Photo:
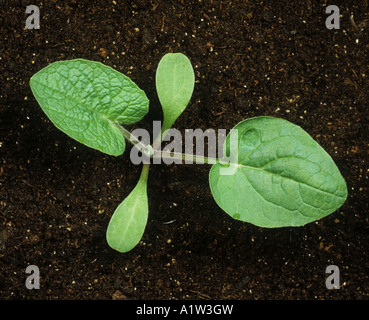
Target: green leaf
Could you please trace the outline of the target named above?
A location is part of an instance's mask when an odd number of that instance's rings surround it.
[[[346,184],[337,167],[332,159],[317,142],[312,139],[303,129],[285,120],[269,117],[256,117],[240,122],[233,130],[238,129],[238,159],[236,163],[226,164],[218,163],[212,166],[209,176],[210,188],[216,202],[224,211],[234,218],[263,227],[299,226],[322,218],[338,209],[344,202],[347,197],[347,189]],[[231,149],[230,134],[226,138],[224,150],[228,153],[237,150]],[[233,174],[222,174],[221,169],[228,168],[234,169]]]
[[[125,148],[124,138],[118,127],[118,123],[129,124],[139,121],[148,111],[148,100],[144,92],[126,76],[113,69],[98,62],[80,59],[65,61],[54,62],[31,77],[30,84],[33,94],[43,110],[56,127],[79,142],[105,153],[112,155],[119,155],[123,153]]]
[[[183,112],[189,102],[193,92],[195,81],[194,72],[190,61],[183,53],[167,53],[160,61],[156,73],[156,87],[159,99],[162,106],[164,118],[162,128],[162,132],[170,128],[176,120]]]
[[[147,179],[148,175],[148,165],[144,165],[142,171],[140,178],[136,186],[120,205],[116,209],[109,223],[106,235],[107,241],[110,247],[120,252],[127,252],[134,248],[138,244],[142,237],[147,223],[148,215]]]

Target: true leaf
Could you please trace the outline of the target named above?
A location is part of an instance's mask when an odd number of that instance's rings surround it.
[[[30,84],[33,94],[43,110],[56,127],[79,142],[105,153],[112,155],[119,155],[123,153],[125,148],[125,140],[117,124],[131,124],[141,120],[148,111],[148,100],[144,92],[126,76],[115,70],[98,62],[81,59],[54,62],[31,77]]]
[[[160,61],[156,73],[156,88],[159,99],[162,106],[164,119],[163,118],[162,132],[170,128],[176,120],[183,112],[189,102],[193,92],[194,86],[194,72],[190,61],[183,53],[167,53]]]
[[[322,218],[338,209],[344,202],[347,196],[347,188],[345,182],[333,160],[316,141],[300,127],[285,120],[269,117],[256,117],[240,122],[233,130],[238,130],[238,159],[236,163],[226,164],[218,163],[212,166],[209,176],[210,188],[216,202],[224,211],[234,218],[263,227],[299,226]],[[232,152],[229,134],[225,142],[224,151],[228,153]],[[233,174],[229,175],[221,174],[221,169],[230,166],[234,169]]]
[[[142,171],[140,178],[136,186],[117,208],[112,216],[108,226],[106,236],[109,246],[120,252],[127,252],[134,248],[138,244],[142,237],[147,223],[148,215],[147,179],[148,173],[148,166],[144,165]]]

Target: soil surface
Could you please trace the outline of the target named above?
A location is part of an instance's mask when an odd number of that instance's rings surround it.
[[[369,299],[368,147],[369,37],[369,1],[334,1],[340,10],[340,29],[326,29],[327,1],[297,0],[260,1],[176,0],[168,1],[4,0],[0,17],[0,299],[236,299]],[[141,168],[130,163],[129,150],[120,157],[108,156],[79,144],[54,127],[44,114],[30,91],[29,80],[32,75],[54,61],[83,58],[102,62],[127,75],[145,91],[150,101],[150,113],[134,127],[152,128],[152,120],[161,120],[162,115],[155,89],[155,70],[160,59],[166,52],[183,52],[192,61],[196,75],[196,86],[190,104],[174,126],[182,132],[187,128],[230,129],[243,119],[264,115],[283,118],[300,126],[322,145],[333,158],[347,182],[349,197],[339,210],[318,222],[297,228],[264,229],[234,220],[221,210],[212,198],[208,182],[209,165],[151,165],[148,188],[150,213],[146,231],[140,244],[128,254],[120,254],[106,245],[105,232],[110,218],[118,204],[128,195],[138,180]],[[40,269],[40,290],[27,290],[25,268],[34,264]],[[26,29],[26,6],[32,4],[40,7],[40,29]],[[327,290],[325,283],[328,265],[336,265],[340,271],[340,289]]]

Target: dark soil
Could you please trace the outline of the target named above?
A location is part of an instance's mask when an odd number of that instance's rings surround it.
[[[341,12],[340,30],[328,30],[325,25],[327,1],[305,0],[251,1],[186,0],[158,1],[80,0],[50,1],[4,0],[1,7],[0,62],[0,299],[369,299],[368,145],[369,49],[369,1],[335,1]],[[106,244],[105,233],[110,218],[116,207],[129,193],[138,179],[140,167],[131,164],[128,151],[121,157],[108,156],[79,144],[55,128],[39,107],[29,88],[29,77],[53,61],[77,58],[100,61],[131,77],[147,94],[150,100],[150,112],[136,127],[151,128],[153,120],[160,120],[162,116],[155,89],[155,70],[160,59],[166,52],[184,52],[194,65],[197,80],[194,94],[189,106],[175,124],[176,129],[197,128],[229,129],[245,118],[266,115],[284,118],[302,127],[322,145],[336,162],[347,182],[350,197],[339,210],[318,222],[298,228],[265,229],[233,220],[217,206],[211,195],[208,182],[209,165],[152,165],[149,178],[150,216],[142,242],[128,254],[119,254]],[[40,30],[27,30],[25,7],[30,4],[39,5],[41,14]],[[40,290],[28,290],[25,286],[27,265],[37,265],[40,270]],[[340,290],[328,290],[325,285],[327,265],[338,265],[340,272]]]

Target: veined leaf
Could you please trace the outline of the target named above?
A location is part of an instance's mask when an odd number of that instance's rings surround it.
[[[43,110],[56,127],[79,142],[105,153],[112,155],[119,155],[123,153],[125,148],[124,138],[117,125],[118,123],[129,124],[139,121],[148,111],[148,100],[144,92],[126,76],[115,70],[98,62],[81,59],[54,62],[31,77],[30,84],[33,94]]]
[[[162,106],[164,118],[162,128],[162,132],[170,128],[176,120],[183,112],[189,102],[193,92],[195,80],[194,73],[191,63],[185,55],[181,53],[167,53],[160,61],[156,73],[156,87],[159,99]]]
[[[241,122],[232,129],[238,131],[238,158],[237,163],[225,164],[218,163],[212,166],[209,176],[210,188],[216,202],[224,211],[234,218],[263,227],[299,226],[322,218],[335,211],[343,204],[347,197],[347,188],[345,182],[333,160],[315,140],[301,128],[285,120],[269,117],[256,117]],[[232,175],[222,175],[220,169],[231,165],[234,170]],[[229,134],[225,142],[225,152],[230,153],[230,144]]]

